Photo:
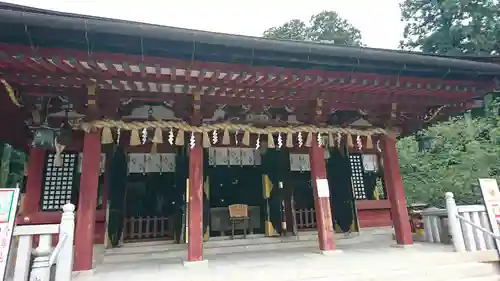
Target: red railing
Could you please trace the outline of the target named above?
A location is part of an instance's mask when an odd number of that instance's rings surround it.
[[[296,218],[297,228],[298,230],[315,229],[316,227],[316,220],[315,211],[312,207],[311,209],[297,209],[296,212]]]
[[[168,223],[168,217],[151,217],[130,217],[125,219],[124,235],[124,239],[127,240],[159,239],[159,238],[166,239],[172,239],[173,237],[171,229]]]

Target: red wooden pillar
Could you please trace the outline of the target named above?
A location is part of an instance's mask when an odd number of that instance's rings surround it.
[[[188,262],[197,261],[203,261],[203,149],[198,141],[197,144],[190,150],[189,157],[189,204],[188,211],[189,209],[188,222]]]
[[[326,168],[324,158],[324,151],[322,147],[318,146],[315,135],[313,139],[309,154],[311,170],[311,178],[315,203],[316,219],[319,242],[319,247],[321,251],[332,251],[336,249],[334,238],[334,234],[331,209],[330,205],[329,190],[328,183],[326,187],[327,190],[324,189],[318,190],[317,182],[323,180],[324,183],[327,179]]]
[[[79,271],[92,269],[93,249],[95,229],[96,209],[100,168],[100,155],[101,151],[100,132],[92,132],[85,134],[83,148],[82,172],[80,182],[80,188],[76,218],[75,241],[74,270]]]
[[[29,154],[28,164],[27,171],[27,178],[25,195],[23,203],[23,215],[27,215],[39,212],[40,206],[40,202],[42,185],[44,170],[45,150],[40,148],[31,148]]]
[[[382,151],[384,180],[389,199],[391,203],[391,212],[396,238],[397,244],[406,245],[413,244],[413,240],[406,203],[404,187],[402,181],[396,148],[396,140],[394,136],[385,136],[383,139],[383,144]]]

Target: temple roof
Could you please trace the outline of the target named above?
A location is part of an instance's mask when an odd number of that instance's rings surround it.
[[[359,47],[340,46],[308,42],[277,40],[193,30],[135,22],[50,11],[0,2],[0,25],[9,26],[0,30],[1,43],[31,45],[37,48],[69,48],[92,52],[103,52],[176,58],[186,60],[191,60],[246,64],[263,67],[281,67],[301,69],[314,69],[339,72],[371,73],[402,76],[410,76],[457,80],[482,80],[487,81],[500,76],[500,65],[491,63],[481,62],[410,52]]]

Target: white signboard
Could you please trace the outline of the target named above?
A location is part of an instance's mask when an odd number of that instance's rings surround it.
[[[325,197],[328,198],[330,197],[330,192],[329,188],[328,181],[327,179],[317,179],[316,182],[316,186],[319,198]]]
[[[500,191],[496,179],[479,179],[480,186],[485,206],[489,219],[492,231],[495,235],[500,236]],[[498,240],[495,239],[496,247],[500,256],[500,249],[499,245]]]
[[[0,189],[0,280],[4,280],[5,278],[7,266],[7,262],[10,250],[14,225],[18,203],[19,197],[19,190],[20,189],[16,188]]]
[[[363,154],[362,157],[362,161],[365,173],[367,171],[372,171],[376,172],[378,170],[377,167],[377,155],[373,154]]]

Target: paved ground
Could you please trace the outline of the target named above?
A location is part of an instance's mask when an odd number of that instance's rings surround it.
[[[375,276],[380,276],[381,280],[386,280],[388,272],[393,275],[397,275],[394,280],[422,274],[429,277],[431,273],[422,271],[421,268],[444,266],[436,271],[440,274],[446,273],[449,281],[463,277],[456,268],[458,262],[463,263],[457,267],[473,277],[472,272],[485,272],[484,264],[472,263],[452,252],[451,247],[442,245],[425,245],[421,244],[408,248],[402,248],[390,247],[393,242],[391,235],[363,235],[359,238],[351,239],[347,242],[339,241],[338,248],[342,251],[328,255],[322,255],[317,250],[317,246],[310,243],[302,245],[286,246],[291,244],[282,243],[281,247],[269,249],[263,248],[256,251],[251,251],[232,253],[206,253],[206,263],[187,266],[182,265],[182,256],[157,253],[148,257],[142,252],[139,258],[126,252],[130,259],[117,262],[107,262],[105,256],[103,262],[97,266],[93,274],[80,274],[75,276],[74,281],[135,280],[144,280],[162,278],[178,281],[191,280],[236,280],[240,281],[249,280],[255,281],[274,280],[302,281],[311,280],[319,281],[326,280],[374,280]],[[444,281],[443,276],[438,276],[435,280]],[[120,254],[116,251],[112,256]]]

